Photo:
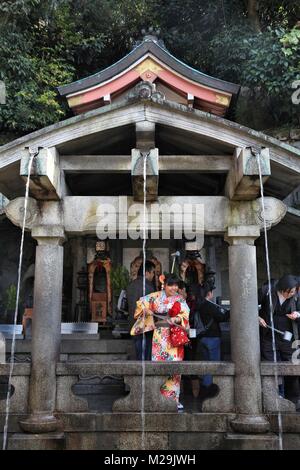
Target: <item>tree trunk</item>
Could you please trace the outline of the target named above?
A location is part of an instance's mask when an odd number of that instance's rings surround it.
[[[258,12],[259,7],[258,4],[258,0],[248,0],[247,10],[248,12],[248,17],[251,24],[255,32],[259,33],[260,31],[261,33],[261,29]]]

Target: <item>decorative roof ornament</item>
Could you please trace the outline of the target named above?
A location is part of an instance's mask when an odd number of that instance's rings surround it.
[[[130,99],[137,99],[137,98],[145,100],[151,100],[155,102],[162,102],[165,100],[165,96],[162,92],[156,91],[156,86],[155,84],[148,81],[143,81],[141,82],[140,82],[129,92],[128,97]]]
[[[144,42],[151,42],[151,41],[157,44],[161,47],[165,49],[166,49],[166,47],[164,41],[160,38],[159,37],[161,33],[161,31],[159,28],[155,29],[153,27],[149,27],[147,31],[144,27],[141,31],[142,37],[142,39],[135,41],[132,49],[134,49],[138,46]]]

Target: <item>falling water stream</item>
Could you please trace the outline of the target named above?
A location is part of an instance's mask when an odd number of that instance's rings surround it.
[[[145,152],[143,156],[143,297],[146,293],[146,272],[145,268],[146,262],[146,229],[147,231],[146,222],[146,189],[147,167],[147,158],[149,153]],[[142,438],[142,449],[145,450],[145,357],[146,341],[144,328],[143,328],[142,351],[142,385],[141,408],[141,416]],[[143,322],[145,325],[145,311],[143,311]]]
[[[16,331],[15,327],[17,322],[18,308],[19,304],[20,290],[21,276],[23,256],[24,237],[25,233],[25,227],[27,212],[28,199],[29,193],[29,189],[31,170],[33,161],[38,152],[34,152],[36,153],[31,153],[28,165],[28,176],[26,186],[24,208],[22,226],[22,232],[20,246],[20,250],[18,271],[17,288],[15,308],[14,317],[14,326],[12,338],[11,348],[10,365],[7,396],[6,400],[5,421],[3,435],[3,450],[6,450],[7,445],[8,427],[8,423],[10,407],[11,383],[12,376],[14,364],[15,340]]]
[[[279,401],[279,394],[278,396],[279,385],[277,363],[274,325],[273,310],[272,293],[271,288],[271,276],[269,256],[268,240],[266,218],[265,207],[264,190],[263,185],[261,165],[260,158],[260,151],[256,154],[258,165],[260,184],[260,188],[262,203],[262,210],[264,229],[265,250],[266,258],[266,263],[268,282],[268,289],[269,303],[271,324],[272,338],[273,360],[275,364],[275,376],[276,398],[276,405],[278,413],[278,420],[279,442],[279,450],[283,450],[283,441],[282,437],[283,433],[282,424],[282,415],[280,410]]]

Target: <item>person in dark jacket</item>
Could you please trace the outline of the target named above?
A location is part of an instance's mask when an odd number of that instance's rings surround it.
[[[269,287],[269,283],[270,282],[266,281],[262,284],[261,288],[258,289],[258,299],[259,309],[261,306],[261,304],[264,298],[268,295]],[[278,281],[278,280],[272,278],[271,280],[270,278],[271,291],[273,291],[274,287]]]
[[[136,303],[142,296],[147,295],[151,293],[156,290],[154,286],[153,281],[155,273],[155,266],[153,262],[147,260],[145,264],[145,293],[143,290],[144,286],[143,281],[143,263],[140,267],[138,273],[137,278],[129,283],[126,292],[128,305],[129,319],[129,326],[130,330],[135,322],[134,318],[134,314],[136,307]],[[151,360],[152,350],[152,340],[153,332],[151,331],[146,333],[145,334],[145,343],[144,360]],[[143,352],[143,335],[138,335],[133,337],[135,342],[136,360],[142,360]]]
[[[289,275],[284,275],[276,284],[271,294],[272,302],[274,328],[283,332],[287,331],[292,333],[294,337],[291,341],[286,341],[280,333],[274,332],[275,337],[276,359],[279,361],[291,361],[292,355],[294,351],[291,344],[297,335],[297,328],[300,317],[300,312],[297,310],[295,298],[297,287],[297,280],[295,276]],[[269,298],[269,294],[263,298],[260,311],[259,323],[262,328],[262,335],[261,348],[262,358],[267,361],[274,361],[274,353],[272,343],[272,330],[267,327],[271,325],[271,308]],[[294,402],[297,402],[299,395],[298,377],[285,377],[284,384],[284,396]]]
[[[300,311],[300,276],[296,276],[297,284],[296,289],[296,293],[295,297],[296,307],[297,311]]]
[[[199,341],[202,352],[202,358],[206,361],[221,361],[221,334],[220,323],[228,321],[230,313],[229,311],[216,304],[212,301],[213,297],[213,293],[211,285],[205,283],[202,288],[203,296],[198,303],[195,315],[200,315],[201,320],[206,330],[199,336],[197,336],[197,340]],[[205,375],[202,379],[202,392],[199,393],[201,397],[207,396],[211,397],[217,395],[219,390],[217,385],[213,383],[213,379],[211,375]]]

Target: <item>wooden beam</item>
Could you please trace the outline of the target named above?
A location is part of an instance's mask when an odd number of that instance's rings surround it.
[[[159,155],[159,171],[163,173],[169,172],[172,173],[196,172],[215,173],[227,173],[230,169],[232,165],[232,157],[227,155]],[[93,172],[106,173],[104,172],[116,173],[131,172],[131,155],[66,155],[68,156],[60,155],[60,166],[61,170],[67,173],[77,173],[81,172],[86,173]]]

